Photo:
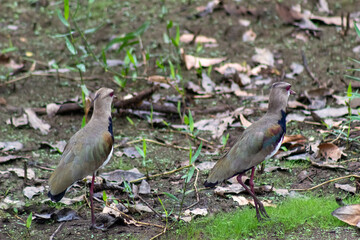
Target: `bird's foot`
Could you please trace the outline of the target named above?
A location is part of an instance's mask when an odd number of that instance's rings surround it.
[[[263,203],[260,202],[262,201],[254,201],[256,209],[256,216],[259,222],[263,220],[265,219],[263,218],[270,218],[265,209]]]
[[[103,227],[105,226],[99,226],[95,224],[91,224],[90,226],[90,230],[98,229],[101,230],[107,230]]]

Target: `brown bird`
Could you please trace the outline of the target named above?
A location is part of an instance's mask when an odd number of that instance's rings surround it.
[[[49,180],[50,191],[48,193],[48,197],[53,201],[57,202],[61,200],[69,187],[75,182],[82,179],[92,173],[92,180],[90,190],[92,228],[95,227],[95,220],[93,202],[93,193],[95,174],[98,169],[106,165],[110,159],[113,151],[113,145],[114,139],[113,134],[111,112],[111,107],[114,95],[114,90],[107,88],[101,88],[95,93],[93,114],[90,121],[81,129],[72,136],[68,142],[61,157],[60,162],[51,176]]]
[[[286,110],[288,99],[290,94],[295,94],[295,92],[290,89],[291,85],[285,82],[277,82],[272,85],[269,98],[269,104],[267,113],[261,118],[246,129],[231,149],[223,156],[217,162],[213,168],[204,184],[207,187],[213,187],[217,184],[234,176],[237,175],[237,180],[253,198],[256,210],[256,215],[259,221],[261,220],[262,216],[269,217],[263,205],[257,198],[254,191],[254,184],[253,180],[255,171],[255,166],[265,160],[270,158],[279,150],[286,131]],[[251,190],[244,184],[241,178],[248,169],[252,169],[249,185]]]

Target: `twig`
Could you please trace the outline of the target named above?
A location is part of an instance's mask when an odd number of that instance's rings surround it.
[[[304,189],[291,189],[289,190],[296,191],[309,191],[317,188],[331,182],[337,181],[343,179],[349,178],[351,177],[360,178],[360,176],[358,175],[347,175],[349,176],[345,176],[337,178],[332,179],[324,182],[313,187]]]
[[[132,217],[131,216],[124,213],[110,206],[107,206],[117,212],[124,217],[128,218],[129,219],[135,223],[136,224],[148,226],[154,226],[159,228],[163,228],[164,226],[156,224],[149,223],[145,222],[138,221],[136,220]]]
[[[49,240],[53,240],[56,234],[60,231],[62,227],[65,223],[66,222],[62,222],[50,237]]]
[[[167,229],[167,227],[165,226],[162,231],[163,232],[161,232],[150,239],[151,240],[153,240],[159,237],[164,234],[165,234],[165,233]]]
[[[148,203],[138,194],[138,196],[137,197],[147,206],[159,217],[162,219],[163,218],[159,212],[158,212]]]
[[[153,178],[166,175],[172,174],[179,171],[183,170],[183,169],[191,167],[193,165],[187,165],[182,167],[181,167],[171,171],[161,173],[152,175],[147,176],[149,177],[144,177],[140,178],[130,181],[130,183],[132,183],[144,180],[148,178],[150,179]]]
[[[320,83],[319,81],[313,74],[310,70],[308,66],[307,60],[305,54],[303,50],[301,50],[301,53],[304,67],[306,71],[310,77],[312,79],[316,82],[317,82],[320,87]]]
[[[166,143],[162,143],[155,140],[149,139],[139,139],[141,140],[136,140],[128,142],[127,143],[128,145],[144,141],[156,144],[163,146],[170,147],[174,147],[172,148],[179,149],[188,151],[191,150],[187,147],[183,147],[175,145],[168,144]],[[114,148],[118,147],[118,146],[117,144]]]

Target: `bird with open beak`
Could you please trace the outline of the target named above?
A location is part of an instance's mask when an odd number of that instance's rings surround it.
[[[114,96],[114,90],[107,88],[101,88],[95,93],[94,104],[94,110],[90,121],[81,129],[72,136],[68,142],[64,150],[59,163],[49,180],[50,191],[48,193],[49,198],[53,201],[57,202],[61,200],[70,186],[75,182],[82,179],[87,176],[92,174],[92,180],[90,190],[91,212],[91,228],[95,227],[95,221],[93,201],[94,182],[96,171],[107,164],[112,156],[114,139],[113,133],[111,113],[111,108]]]
[[[286,130],[286,109],[289,96],[296,93],[290,89],[291,85],[285,82],[275,82],[272,86],[270,92],[268,110],[264,116],[247,128],[228,152],[217,161],[204,184],[207,187],[213,187],[217,184],[232,177],[237,175],[237,180],[253,198],[256,210],[256,215],[259,221],[264,217],[269,217],[263,205],[255,195],[253,182],[256,165],[267,159],[271,158],[279,149],[282,143]],[[249,183],[250,189],[244,184],[241,178],[245,172],[252,169]]]

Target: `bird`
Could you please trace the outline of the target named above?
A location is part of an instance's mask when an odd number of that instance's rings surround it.
[[[254,180],[255,167],[263,161],[270,158],[279,150],[286,131],[286,109],[288,100],[290,95],[296,93],[291,89],[291,84],[284,82],[276,82],[272,84],[270,91],[268,109],[265,115],[248,127],[236,141],[229,151],[221,157],[210,171],[209,175],[204,184],[205,187],[213,187],[219,183],[232,177],[237,175],[237,180],[253,198],[256,211],[256,216],[259,222],[264,217],[269,218],[269,217],[263,205],[256,196],[254,190]],[[252,170],[249,183],[250,189],[244,184],[241,177],[250,169]]]
[[[75,182],[82,179],[87,176],[92,174],[92,180],[90,188],[91,214],[91,228],[95,228],[95,221],[93,201],[93,195],[95,175],[98,169],[104,167],[109,161],[113,152],[113,146],[114,140],[111,113],[111,109],[114,96],[114,90],[107,88],[100,88],[95,94],[93,101],[94,104],[94,108],[92,116],[89,122],[72,136],[65,147],[58,165],[50,177],[49,182],[50,191],[48,192],[48,196],[52,201],[57,202],[62,199],[69,187]]]

